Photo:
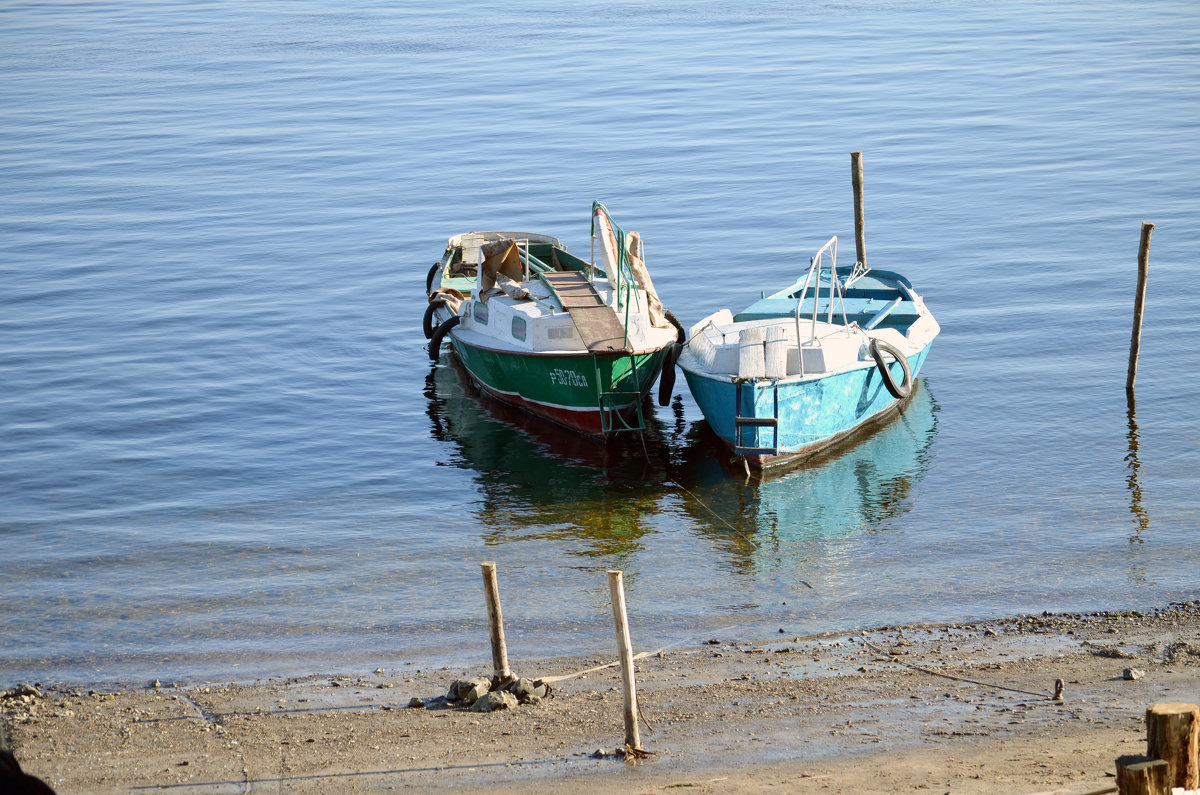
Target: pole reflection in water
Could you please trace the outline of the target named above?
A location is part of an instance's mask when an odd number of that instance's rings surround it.
[[[1128,452],[1125,458],[1129,469],[1127,484],[1130,494],[1130,510],[1134,519],[1135,529],[1130,538],[1130,543],[1145,543],[1143,533],[1148,530],[1150,521],[1149,515],[1143,503],[1143,494],[1140,480],[1139,437],[1139,430],[1136,419],[1136,399],[1133,392],[1129,390],[1127,411],[1128,423],[1127,439],[1128,445]]]

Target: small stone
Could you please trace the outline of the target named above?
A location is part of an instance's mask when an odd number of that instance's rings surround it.
[[[512,682],[507,689],[516,697],[519,703],[525,704],[547,697],[551,691],[550,686],[540,679],[521,678]]]
[[[518,706],[517,698],[507,691],[497,691],[487,693],[475,701],[470,708],[472,712],[488,712],[505,709],[511,709]]]
[[[523,701],[529,696],[533,694],[534,687],[532,680],[525,678],[518,678],[509,685],[508,689],[519,701]]]
[[[408,704],[408,708],[413,709],[424,709],[425,705],[424,701],[418,697],[413,697]]]
[[[455,701],[461,701],[468,705],[471,705],[490,690],[490,681],[486,679],[476,679],[472,680],[459,680],[452,685],[447,695],[448,700]]]
[[[1145,677],[1145,671],[1140,669],[1130,668],[1126,668],[1123,672],[1123,678],[1128,681],[1139,680]]]
[[[384,668],[380,667],[376,669],[375,669],[374,673],[377,675],[381,675],[385,673]]]

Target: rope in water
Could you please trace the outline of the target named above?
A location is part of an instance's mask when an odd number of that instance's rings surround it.
[[[760,548],[760,545],[746,533],[735,526],[731,524],[706,504],[696,495],[688,489],[677,483],[670,481],[665,481],[664,486],[673,486],[682,491],[690,497],[736,534],[740,536],[746,541],[756,548]]]

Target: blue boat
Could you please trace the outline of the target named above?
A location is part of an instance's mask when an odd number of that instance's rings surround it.
[[[898,409],[909,394],[940,327],[908,280],[897,273],[867,268],[859,262],[841,269],[837,264],[837,237],[831,238],[811,260],[809,268],[795,283],[750,305],[736,315],[724,308],[693,325],[678,360],[693,396],[712,430],[750,468],[765,469],[797,461],[833,445],[860,427]]]

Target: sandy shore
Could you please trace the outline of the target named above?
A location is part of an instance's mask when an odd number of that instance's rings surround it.
[[[100,692],[45,686],[5,694],[0,735],[24,767],[62,793],[109,793],[161,788],[182,792],[371,792],[393,790],[646,792],[683,788],[690,792],[786,792],[1087,793],[1111,787],[1116,756],[1144,752],[1144,710],[1164,701],[1200,702],[1200,601],[1145,614],[1049,615],[949,627],[892,627],[858,634],[757,643],[719,637],[698,648],[643,653],[637,662],[642,746],[653,754],[643,762],[625,762],[612,751],[624,741],[619,670],[596,658],[512,661],[517,675],[555,679],[552,698],[484,715],[440,699],[454,680],[488,674],[487,661],[476,670],[400,668],[247,684],[193,685]],[[1053,698],[1057,678],[1065,683],[1062,701]]]

